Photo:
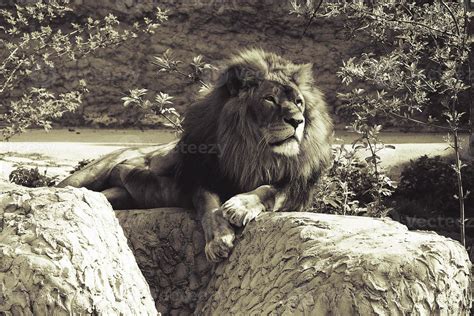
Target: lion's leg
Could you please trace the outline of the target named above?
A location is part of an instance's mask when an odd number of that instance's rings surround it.
[[[285,199],[285,195],[283,191],[281,191],[270,185],[263,185],[252,191],[236,195],[225,202],[221,207],[223,216],[225,218],[231,223],[236,226],[243,226],[245,225],[256,217],[262,212],[267,211],[279,211],[283,207]]]
[[[99,191],[103,190],[108,179],[110,170],[118,163],[126,158],[128,152],[126,148],[124,148],[113,152],[99,159],[97,159],[89,164],[84,168],[74,173],[66,178],[56,185],[56,187],[64,187],[68,186],[79,187],[85,187],[90,190]]]
[[[127,190],[121,187],[113,187],[102,191],[101,193],[103,193],[112,206],[114,210],[125,209],[131,209],[135,207],[133,200],[129,193],[128,194]]]
[[[208,191],[203,189],[198,189],[193,196],[193,203],[199,215],[204,232],[206,241],[205,252],[207,259],[212,262],[216,262],[228,257],[233,245],[233,243],[235,236],[234,230],[227,220],[222,215],[220,210],[221,202],[217,194]]]
[[[108,184],[112,188],[121,188],[125,190],[134,207],[141,208],[174,207],[192,207],[191,198],[182,193],[178,186],[177,182],[173,176],[157,176],[150,168],[144,167],[138,167],[124,163],[118,165],[111,171]],[[115,189],[111,192],[112,197],[121,203],[130,204],[125,193],[119,191]],[[125,207],[119,206],[123,209]]]

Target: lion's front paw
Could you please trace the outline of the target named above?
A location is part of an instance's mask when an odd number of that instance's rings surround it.
[[[222,217],[223,216],[214,212],[204,223],[203,227],[205,232],[206,237],[206,241],[205,252],[208,261],[213,262],[218,262],[228,257],[233,247],[233,242],[235,238],[235,234],[234,229],[227,220]]]
[[[240,227],[245,225],[256,217],[265,210],[265,207],[260,200],[260,198],[255,194],[240,194],[231,198],[224,203],[221,208],[223,216],[231,223],[236,226]]]
[[[218,236],[214,237],[211,241],[207,242],[205,248],[205,253],[208,261],[213,262],[218,262],[228,257],[233,247],[234,234],[226,234],[228,235]]]

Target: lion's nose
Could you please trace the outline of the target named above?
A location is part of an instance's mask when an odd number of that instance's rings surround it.
[[[290,117],[288,118],[284,118],[284,121],[292,126],[296,129],[298,126],[299,125],[304,122],[304,120],[299,118]]]

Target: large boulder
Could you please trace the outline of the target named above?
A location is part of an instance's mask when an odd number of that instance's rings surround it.
[[[121,228],[110,205],[102,194],[82,189],[71,188],[59,189],[47,188],[29,189],[8,184],[0,184],[0,315],[82,315],[86,314],[103,315],[156,315],[157,311],[148,286],[138,267]]]
[[[176,209],[155,209],[117,212],[138,262],[152,289],[159,311],[173,314],[181,311],[207,315],[264,315],[268,314],[343,315],[468,315],[470,305],[470,262],[466,251],[458,242],[431,232],[412,232],[400,223],[387,219],[306,213],[265,213],[249,224],[238,237],[235,247],[229,259],[213,267],[204,261],[202,232],[193,212]]]
[[[194,212],[177,209],[136,210],[116,212],[137,262],[133,257],[111,208],[102,195],[83,189],[29,189],[9,186],[0,188],[0,314],[112,314],[156,314],[153,298],[159,312],[172,315],[196,313],[220,315],[243,314],[376,315],[461,315],[470,313],[470,261],[464,248],[457,242],[430,232],[412,232],[393,220],[305,213],[265,213],[249,224],[238,236],[231,257],[214,266],[205,260],[202,230]],[[138,268],[137,261],[151,289],[151,293]]]
[[[411,232],[403,225],[389,219],[381,219],[308,213],[266,213],[248,225],[228,261],[218,266],[205,292],[201,295],[197,310],[203,314],[227,315],[236,313],[248,315],[269,314],[302,315],[468,315],[471,303],[470,278],[470,261],[467,253],[460,243],[431,232]]]

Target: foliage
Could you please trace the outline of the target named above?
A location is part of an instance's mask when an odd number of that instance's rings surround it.
[[[393,182],[380,170],[377,174],[370,164],[361,160],[357,154],[364,147],[353,146],[349,148],[343,145],[333,149],[334,157],[334,162],[328,173],[324,175],[317,187],[313,207],[315,211],[325,213],[348,215],[364,215],[378,217],[385,216],[390,209],[384,205],[380,203],[379,196],[390,196],[394,188]]]
[[[163,125],[174,128],[178,132],[182,132],[182,118],[179,112],[173,106],[173,97],[165,93],[161,92],[149,97],[147,89],[132,89],[128,95],[122,98],[124,106],[133,106],[141,111],[141,119],[156,115],[163,117],[166,121]],[[208,85],[203,81],[203,77],[211,70],[215,69],[215,67],[205,62],[201,55],[195,56],[188,66],[188,71],[179,66],[184,63],[174,57],[171,50],[167,49],[161,56],[155,56],[153,64],[159,67],[158,72],[175,73],[180,75],[186,78],[192,82],[199,82],[201,85],[201,91],[207,89]]]
[[[70,174],[72,174],[82,169],[87,165],[93,161],[93,159],[83,159],[79,161],[76,166],[74,166],[73,170],[70,171]]]
[[[27,187],[33,187],[54,186],[57,180],[57,176],[51,177],[46,175],[46,169],[43,174],[39,172],[38,167],[34,168],[28,168],[21,166],[19,166],[10,173],[9,178],[10,182]]]
[[[181,116],[174,107],[171,107],[173,97],[165,93],[161,92],[155,95],[155,97],[153,101],[147,97],[148,89],[134,89],[130,91],[128,96],[121,98],[124,102],[124,106],[133,106],[138,109],[141,116],[137,119],[141,120],[151,115],[158,115],[166,119],[165,126],[174,128],[178,131],[182,131],[182,127],[181,124],[182,120]]]
[[[30,88],[20,99],[11,101],[8,111],[0,117],[6,125],[3,129],[3,136],[7,139],[16,134],[21,133],[28,127],[34,125],[42,126],[46,129],[51,128],[51,123],[48,119],[61,117],[66,111],[74,111],[80,105],[83,92],[87,91],[85,87],[81,90],[58,94],[54,94],[43,88]]]
[[[379,1],[372,7],[363,6],[359,3],[347,4],[331,4],[326,7],[326,15],[345,14],[353,24],[357,23],[358,28],[382,44],[382,50],[376,54],[369,52],[345,61],[338,74],[344,84],[351,85],[363,81],[370,89],[356,87],[350,92],[338,96],[346,102],[347,108],[354,110],[354,118],[372,123],[376,120],[380,123],[381,116],[410,120],[417,123],[426,124],[451,131],[458,129],[464,113],[459,111],[459,96],[470,87],[468,72],[469,45],[467,35],[463,27],[466,18],[463,4],[438,1],[430,6],[426,5],[420,6],[411,1],[402,1],[396,5],[391,1]],[[434,117],[425,122],[416,121],[412,116],[428,107],[441,107],[445,122],[437,122]]]
[[[454,161],[443,159],[440,156],[432,157],[425,156],[411,162],[402,170],[400,181],[394,196],[395,200],[401,200],[418,201],[420,205],[424,205],[442,215],[456,216],[457,202],[457,180]],[[463,167],[463,184],[467,192],[474,190],[474,164],[470,163]],[[466,194],[466,198],[465,203],[467,212],[472,216],[474,215],[474,197],[470,194]]]
[[[347,93],[342,93],[338,96],[345,102],[346,111],[353,113],[353,127],[361,136],[362,144],[370,149],[371,154],[369,162],[377,174],[379,159],[376,153],[378,140],[368,131],[376,129],[379,133],[383,123],[392,118],[413,122],[443,129],[449,132],[452,136],[450,144],[455,154],[456,194],[459,204],[462,241],[465,245],[464,218],[464,192],[461,172],[460,147],[458,135],[466,107],[459,103],[462,95],[471,85],[469,62],[470,44],[467,32],[468,15],[463,3],[438,0],[428,4],[420,4],[412,0],[406,0],[395,2],[391,0],[371,1],[330,1],[321,6],[321,0],[307,1],[301,3],[297,0],[291,0],[293,13],[312,18],[344,16],[353,34],[362,33],[372,39],[374,43],[379,43],[377,49],[349,59],[343,63],[338,75],[344,83],[353,89]],[[431,107],[441,108],[442,121],[438,122],[431,117],[426,121],[419,121],[415,115]],[[379,205],[382,205],[383,196],[379,194]]]
[[[153,33],[160,24],[167,19],[166,12],[158,9],[154,17],[135,22],[132,27],[122,28],[117,17],[111,14],[99,19],[88,18],[82,23],[71,23],[68,27],[58,22],[71,12],[72,8],[68,6],[68,0],[50,0],[46,2],[36,0],[30,4],[13,6],[7,9],[0,9],[0,98],[1,120],[7,123],[2,131],[6,140],[32,126],[40,126],[46,129],[50,128],[52,118],[60,117],[63,113],[76,110],[87,90],[84,80],[77,81],[75,90],[55,94],[40,86],[31,86],[34,78],[40,73],[47,72],[68,60],[75,60],[83,57],[99,49],[119,45],[125,41],[136,37],[141,33]],[[24,95],[17,96],[14,91],[19,84],[26,85]]]
[[[468,18],[462,3],[436,1],[431,5],[419,5],[414,1],[405,0],[395,3],[389,0],[383,0],[367,5],[360,1],[351,2],[341,1],[332,1],[324,4],[315,15],[320,18],[344,16],[347,22],[347,27],[357,36],[362,33],[371,38],[378,47],[357,57],[353,57],[344,62],[338,74],[343,83],[354,87],[351,92],[338,95],[346,104],[345,108],[356,117],[363,113],[363,119],[371,124],[380,123],[390,117],[400,120],[406,119],[416,123],[427,124],[452,131],[451,124],[459,125],[464,113],[458,109],[467,107],[459,103],[460,95],[470,87],[470,80],[468,63],[469,51],[469,41],[465,28]],[[417,113],[432,107],[441,108],[441,122],[436,122],[436,118],[429,118],[427,122],[416,121],[413,116]],[[304,15],[315,11],[315,0],[301,4],[297,1],[292,1],[293,13]]]

